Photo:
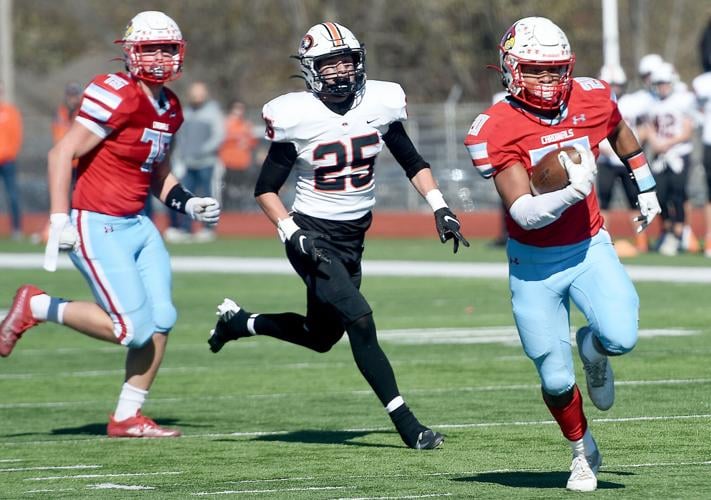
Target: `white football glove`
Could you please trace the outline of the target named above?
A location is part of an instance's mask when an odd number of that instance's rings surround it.
[[[636,229],[637,233],[640,233],[646,229],[656,216],[661,213],[661,208],[656,195],[656,191],[649,191],[638,194],[638,205],[641,215],[634,218],[633,221],[642,223]]]
[[[64,213],[54,213],[50,215],[50,223],[48,239],[45,251],[44,267],[47,271],[54,272],[56,269],[59,251],[75,251],[79,244],[79,235],[69,219],[68,215]]]
[[[209,197],[192,197],[185,203],[185,212],[194,220],[213,225],[218,223],[221,210],[219,203],[216,199]]]
[[[562,151],[559,154],[559,159],[565,168],[569,179],[570,185],[580,196],[581,200],[587,197],[591,192],[594,185],[597,172],[597,166],[594,155],[591,151],[579,144],[573,144],[579,154],[581,159],[580,163],[573,162],[566,152]]]

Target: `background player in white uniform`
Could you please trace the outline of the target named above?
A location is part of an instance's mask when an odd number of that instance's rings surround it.
[[[680,248],[686,219],[687,185],[693,147],[692,139],[695,126],[695,99],[692,93],[686,90],[675,90],[676,72],[671,64],[666,62],[659,65],[652,71],[651,78],[652,89],[655,99],[649,108],[649,120],[640,130],[640,138],[649,144],[652,154],[651,168],[658,185],[657,191],[662,209],[661,217],[664,223],[664,234],[658,251],[665,255],[676,255]]]
[[[598,160],[597,188],[600,207],[603,217],[607,220],[614,187],[618,178],[622,186],[627,204],[631,214],[630,219],[632,221],[637,212],[636,204],[637,188],[627,168],[614,151],[606,138],[600,145],[600,153]],[[616,97],[619,111],[628,126],[634,131],[644,116],[645,110],[636,105],[639,101],[630,94],[626,94],[627,78],[623,69],[619,66],[603,66],[600,71],[600,79],[609,83],[612,91]],[[635,237],[635,245],[633,246],[626,240],[621,239],[615,242],[615,249],[620,257],[631,257],[648,250],[647,232],[638,232]]]
[[[374,161],[385,143],[419,192],[426,198],[434,211],[437,230],[442,242],[452,239],[456,253],[459,243],[469,246],[459,231],[460,224],[443,199],[428,165],[416,151],[402,125],[407,116],[405,95],[399,84],[365,79],[365,49],[348,29],[333,22],[325,22],[312,27],[302,39],[298,57],[308,90],[280,96],[265,105],[262,112],[267,125],[266,136],[272,143],[256,186],[255,195],[265,214],[277,227],[291,264],[307,285],[307,311],[305,316],[296,313],[250,314],[228,298],[217,308],[220,317],[209,341],[212,351],[217,352],[226,341],[250,335],[267,335],[325,353],[347,332],[356,364],[388,412],[404,442],[411,448],[428,449],[437,447],[443,440],[442,436],[419,423],[400,395],[390,363],[378,343],[371,308],[360,291],[361,263],[365,234],[371,223],[374,203]],[[277,194],[293,167],[297,173],[296,197],[290,214]]]
[[[696,96],[698,105],[702,112],[702,134],[701,138],[703,146],[703,163],[706,177],[707,195],[707,201],[705,209],[706,232],[704,250],[705,256],[711,258],[711,70],[698,76],[693,80],[692,85],[693,90]]]

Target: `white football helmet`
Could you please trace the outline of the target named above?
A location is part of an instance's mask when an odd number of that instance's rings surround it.
[[[310,28],[302,39],[296,57],[299,61],[302,74],[308,89],[318,96],[330,95],[337,96],[348,96],[356,94],[364,88],[366,80],[365,63],[366,52],[364,47],[357,39],[350,30],[339,24],[332,22],[323,22]],[[320,61],[329,57],[342,54],[352,56],[356,74],[347,77],[337,78],[335,82],[327,83],[320,73]]]
[[[663,63],[663,59],[660,55],[656,54],[647,54],[640,59],[638,65],[638,73],[642,78],[646,77],[652,73],[656,67]]]
[[[627,83],[627,78],[625,73],[622,67],[618,65],[604,65],[600,70],[599,79],[604,81],[612,85],[625,86]]]
[[[185,47],[185,42],[178,26],[173,19],[162,12],[156,11],[145,11],[136,15],[128,24],[123,38],[115,43],[122,43],[127,70],[137,78],[154,83],[161,83],[178,78],[182,70]],[[157,44],[173,46],[169,54],[162,51],[163,61],[155,59],[155,51],[144,51],[145,47]]]
[[[547,18],[539,17],[529,17],[518,20],[506,31],[499,45],[500,65],[503,85],[513,97],[535,108],[546,110],[557,110],[566,102],[572,87],[572,75],[575,59],[566,35],[559,27]],[[546,68],[557,68],[559,75],[558,83],[529,85],[525,83],[521,70],[522,65]]]

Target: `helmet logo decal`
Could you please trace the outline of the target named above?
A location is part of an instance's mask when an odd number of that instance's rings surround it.
[[[510,50],[514,47],[515,43],[515,27],[511,29],[504,35],[504,39],[502,45],[505,51],[509,51]]]
[[[300,55],[304,55],[304,53],[308,51],[313,45],[314,44],[314,40],[313,38],[310,34],[306,34],[302,39],[299,49],[299,51]]]
[[[126,30],[124,35],[124,39],[126,39],[130,37],[130,36],[133,32],[133,23],[132,21],[127,25]]]

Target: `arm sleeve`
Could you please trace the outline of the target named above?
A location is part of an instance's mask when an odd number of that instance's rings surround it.
[[[404,170],[408,178],[411,179],[421,170],[430,166],[417,151],[415,147],[404,129],[402,122],[397,121],[390,124],[388,130],[383,136],[384,141],[396,160]]]
[[[273,142],[264,161],[255,187],[254,196],[256,197],[269,192],[277,193],[287,179],[297,157],[296,149],[293,143],[289,143]]]
[[[550,224],[559,218],[566,209],[580,200],[579,196],[570,185],[565,188],[537,196],[526,194],[515,200],[509,209],[509,213],[513,219],[519,226],[525,230],[539,229]]]

